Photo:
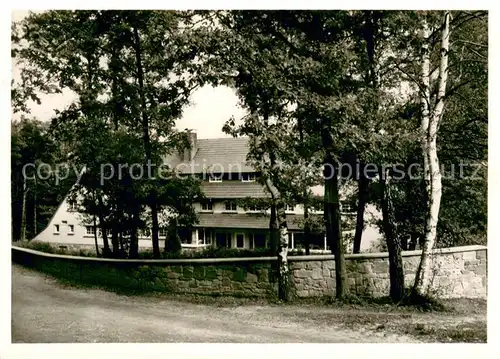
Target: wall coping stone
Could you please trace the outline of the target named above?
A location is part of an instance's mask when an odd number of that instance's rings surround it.
[[[117,259],[107,258],[85,257],[69,255],[63,255],[48,253],[20,247],[12,246],[12,251],[17,251],[24,252],[44,257],[50,258],[63,259],[86,262],[96,262],[119,263],[126,263],[142,265],[153,264],[171,264],[175,265],[180,264],[192,264],[201,263],[205,264],[210,263],[247,262],[266,262],[275,261],[277,257],[253,257],[231,258],[204,258],[182,259]]]
[[[252,257],[230,258],[207,258],[185,259],[116,259],[106,258],[84,257],[68,255],[62,255],[42,252],[26,248],[19,247],[12,245],[12,250],[24,252],[50,258],[65,259],[77,261],[90,262],[127,263],[140,265],[155,264],[174,264],[219,263],[261,262],[269,262],[276,261],[276,257]],[[477,245],[465,246],[435,249],[431,253],[436,254],[459,253],[482,250],[487,250],[487,246]],[[288,262],[309,261],[319,261],[334,260],[334,255],[316,255],[304,256],[288,256]],[[369,259],[378,258],[388,258],[388,252],[381,252],[377,253],[345,254],[344,259],[349,260]],[[402,257],[421,256],[421,250],[415,250],[413,251],[402,251]]]

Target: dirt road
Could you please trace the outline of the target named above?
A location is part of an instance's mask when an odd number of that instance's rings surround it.
[[[416,342],[406,336],[368,330],[352,331],[322,320],[310,320],[328,309],[323,308],[292,306],[262,306],[250,305],[220,308],[155,297],[123,296],[100,290],[79,289],[62,286],[53,279],[42,274],[17,266],[12,267],[12,341],[16,343],[66,343],[77,342],[81,343],[110,342],[198,342],[267,343],[304,342],[311,343],[328,342],[332,343],[345,342]]]

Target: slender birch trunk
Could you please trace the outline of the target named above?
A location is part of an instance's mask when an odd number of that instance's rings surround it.
[[[429,201],[431,190],[431,184],[428,151],[428,145],[427,136],[429,128],[430,118],[430,108],[431,104],[430,91],[430,56],[428,39],[431,33],[426,22],[423,29],[422,60],[421,76],[422,80],[421,97],[421,109],[422,113],[421,126],[421,144],[423,157],[424,171],[424,183],[426,191],[426,200]]]
[[[414,290],[417,294],[424,295],[428,293],[430,283],[431,267],[431,260],[430,255],[436,241],[437,226],[442,192],[441,175],[437,151],[437,134],[439,123],[443,114],[448,74],[448,64],[449,42],[450,31],[449,26],[450,14],[448,10],[444,16],[444,22],[442,32],[440,55],[440,62],[438,80],[438,90],[434,109],[428,119],[428,130],[425,137],[427,142],[426,146],[430,183],[428,190],[428,209],[425,226],[425,237],[422,250],[421,261],[416,276]],[[428,79],[429,70],[427,66],[427,73],[424,72],[424,64],[422,74],[424,79],[426,74]]]

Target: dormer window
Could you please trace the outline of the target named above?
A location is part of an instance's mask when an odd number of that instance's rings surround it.
[[[253,173],[243,173],[241,179],[242,182],[255,182],[256,179],[256,175]]]
[[[203,202],[201,205],[202,209],[202,211],[212,211],[213,209],[212,202],[208,201],[207,202]]]
[[[263,210],[262,206],[259,206],[253,205],[248,207],[248,212],[258,212]]]
[[[225,203],[225,210],[227,211],[236,212],[237,210],[237,205],[235,201],[230,201]]]
[[[209,182],[211,183],[215,183],[222,182],[222,174],[209,174]]]

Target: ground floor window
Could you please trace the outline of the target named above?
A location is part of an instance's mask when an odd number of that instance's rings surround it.
[[[186,228],[178,228],[177,231],[179,237],[182,244],[191,244],[192,242],[192,233],[190,229]]]
[[[250,233],[249,236],[249,243],[250,249],[253,249],[266,248],[266,235],[261,233]]]
[[[86,226],[86,234],[89,235],[95,235],[95,227],[93,226]]]
[[[208,228],[201,228],[199,229],[198,230],[198,240],[199,244],[208,245],[212,244],[213,232],[213,230]]]
[[[326,246],[325,235],[323,234],[314,234],[314,233],[309,235],[309,248],[313,250],[325,250]],[[293,236],[294,236],[293,247],[290,246],[290,248],[297,249],[305,249],[305,238],[304,233],[294,233]],[[289,237],[289,246],[291,241]]]
[[[231,248],[232,246],[232,237],[231,233],[227,232],[219,232],[221,233],[216,233],[216,246],[219,247]]]
[[[244,248],[244,234],[236,234],[236,244],[237,248]]]

